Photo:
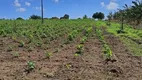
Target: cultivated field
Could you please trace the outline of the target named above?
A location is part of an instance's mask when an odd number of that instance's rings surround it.
[[[45,20],[44,24],[40,24],[40,20],[0,20],[0,80],[142,80],[142,30],[133,29],[128,25],[124,25],[124,33],[119,34],[116,32],[120,29],[121,25],[117,23],[112,22],[110,26],[107,25],[107,22],[103,21],[96,21],[88,19],[84,20]]]

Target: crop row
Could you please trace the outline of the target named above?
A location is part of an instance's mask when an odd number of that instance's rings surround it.
[[[111,60],[112,55],[112,51],[108,44],[107,43],[104,38],[103,33],[101,30],[97,28],[96,31],[96,33],[100,41],[102,42],[103,46],[103,51],[104,55],[107,60]]]

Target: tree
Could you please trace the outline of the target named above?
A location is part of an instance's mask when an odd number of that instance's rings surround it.
[[[23,18],[19,17],[15,20],[25,20]]]
[[[109,22],[108,26],[109,25],[110,25],[111,20],[113,19],[113,15],[111,11],[107,17]]]
[[[98,18],[98,14],[100,13],[97,12],[93,14],[92,18],[97,19]]]
[[[132,4],[132,6],[128,6],[126,3],[123,7],[125,9],[122,10],[123,12],[123,17],[125,20],[124,21],[130,24],[137,25],[139,25],[142,21],[142,0],[134,0],[136,1],[132,1],[133,6]],[[122,14],[120,9],[119,11],[115,12],[113,15],[113,19],[117,20],[121,20],[122,18],[121,19]]]
[[[108,16],[107,15],[108,20],[112,20],[113,19],[113,15],[111,11]]]
[[[131,2],[133,3],[132,9],[133,13],[133,17],[136,21],[136,25],[140,24],[140,23],[142,20],[142,0],[136,0]]]
[[[69,19],[69,15],[67,14],[65,14],[64,17],[65,19]]]
[[[30,16],[30,19],[41,19],[41,17],[37,15],[34,15]]]
[[[82,18],[78,18],[76,19],[80,19]]]
[[[87,19],[88,18],[86,14],[85,16],[84,14],[83,19]]]
[[[61,19],[69,19],[69,15],[67,14],[66,14],[62,17],[59,18]]]
[[[104,13],[100,12],[97,12],[93,14],[92,18],[97,19],[102,19],[100,20],[104,19],[105,15],[104,17]]]

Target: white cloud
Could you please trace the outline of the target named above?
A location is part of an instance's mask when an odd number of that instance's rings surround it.
[[[103,2],[101,2],[101,6],[104,7],[105,7],[105,3]]]
[[[36,10],[41,10],[41,7],[35,7]]]
[[[18,7],[22,6],[21,5],[18,0],[15,0],[14,2],[14,6]]]
[[[107,9],[108,10],[115,10],[119,8],[119,4],[115,1],[117,0],[112,0],[108,3],[110,4],[106,4],[103,2],[100,3],[102,7]]]
[[[25,2],[26,7],[27,6],[30,6],[32,4],[28,2]]]
[[[37,10],[41,10],[41,7],[33,7]],[[44,8],[43,10],[45,10]]]
[[[54,1],[56,3],[60,2],[58,1],[60,0],[51,0]]]
[[[117,10],[115,9],[119,8],[119,4],[113,1],[111,1],[107,6],[106,4],[106,8],[109,10]]]
[[[19,8],[15,10],[18,12],[25,12],[27,10],[24,8]]]

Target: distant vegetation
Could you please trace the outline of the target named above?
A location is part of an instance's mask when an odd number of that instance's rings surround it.
[[[19,17],[15,20],[25,20],[21,17]]]
[[[31,14],[30,19],[41,19],[41,17],[37,15],[32,15]]]
[[[100,19],[101,20],[105,18],[104,13],[100,12],[97,12],[93,14],[92,18],[96,19]]]
[[[64,16],[59,19],[69,19],[69,15],[67,14],[64,15]]]
[[[87,15],[85,15],[84,14],[83,19],[88,19]]]
[[[126,3],[123,7],[124,9],[121,10],[120,8],[119,11],[115,12],[112,16],[112,14],[109,14],[109,17],[112,17],[110,18],[116,21],[119,21],[123,19],[121,18],[123,18],[125,22],[131,24],[132,25],[136,25],[136,26],[141,24],[142,22],[142,0],[134,0],[136,1],[132,1],[132,5],[130,6],[129,7]]]

